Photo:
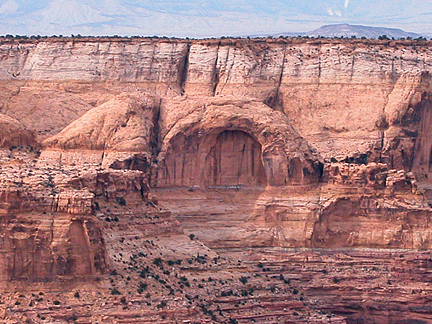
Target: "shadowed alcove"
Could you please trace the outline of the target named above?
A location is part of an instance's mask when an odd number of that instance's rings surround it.
[[[238,130],[228,130],[224,129],[211,133],[204,137],[200,140],[196,137],[187,138],[180,134],[172,141],[171,149],[167,155],[164,162],[165,167],[160,171],[159,178],[159,183],[164,185],[185,186],[190,186],[197,185],[201,186],[258,185],[267,185],[266,174],[262,161],[261,144],[248,133]]]
[[[319,157],[309,145],[291,125],[285,115],[272,109],[263,103],[246,101],[215,101],[198,108],[191,114],[182,118],[169,127],[164,127],[167,132],[161,134],[162,145],[157,158],[157,172],[152,179],[152,186],[156,187],[187,186],[198,186],[203,187],[241,185],[248,186],[282,186],[296,184],[317,183],[322,175],[322,164]]]
[[[266,177],[264,168],[261,157],[261,145],[251,136],[243,131],[229,130],[225,130],[217,136],[215,145],[211,147],[204,164],[203,175],[204,184],[208,186],[245,185],[266,185]]]

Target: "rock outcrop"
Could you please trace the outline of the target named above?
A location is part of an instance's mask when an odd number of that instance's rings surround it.
[[[46,140],[44,144],[48,147],[64,150],[74,150],[127,151],[151,154],[150,144],[153,136],[153,130],[158,112],[157,102],[151,98],[139,98],[138,96],[126,95],[122,95],[90,110],[81,117],[69,125],[58,134]]]
[[[16,120],[12,118],[2,114],[0,114],[0,148],[9,148],[13,146],[36,146],[36,140],[33,134],[29,131],[20,123]]]
[[[57,163],[64,165],[89,163],[109,165],[122,157],[129,158],[134,152],[139,159],[143,171],[149,167],[154,148],[156,120],[159,113],[158,102],[153,98],[130,94],[123,94],[97,107],[90,110],[59,133],[45,140],[43,145],[48,149],[42,153],[41,160],[57,160]]]
[[[431,120],[431,43],[418,40],[385,41],[332,39],[227,39],[215,40],[50,38],[45,40],[9,40],[0,42],[0,273],[0,319],[8,323],[78,322],[239,323],[364,323],[428,323],[432,320],[429,251],[432,247]]]
[[[176,120],[164,137],[159,158],[160,162],[158,168],[158,186],[195,186],[254,185],[286,185],[292,183],[298,183],[317,182],[322,172],[322,164],[319,157],[290,124],[287,117],[283,114],[273,110],[263,103],[237,99],[218,98],[197,104],[194,110],[186,117]]]

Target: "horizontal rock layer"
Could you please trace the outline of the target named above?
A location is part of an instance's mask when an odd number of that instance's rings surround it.
[[[225,96],[229,95],[262,101],[275,109],[285,112],[298,132],[325,158],[345,159],[361,151],[375,158],[383,149],[388,162],[398,167],[412,168],[404,154],[411,154],[419,127],[418,118],[421,108],[427,101],[423,94],[429,92],[431,61],[428,45],[408,43],[319,40],[312,41],[266,40],[176,41],[168,40],[133,40],[125,42],[73,42],[56,41],[29,43],[3,43],[0,48],[2,58],[0,66],[1,75],[0,98],[3,113],[16,118],[31,130],[36,130],[40,136],[56,133],[90,109],[125,91],[142,91],[160,95],[166,100],[183,94],[192,97]],[[54,123],[51,113],[59,114]],[[169,125],[161,125],[162,132]]]
[[[371,321],[383,323],[405,322],[428,323],[432,313],[426,304],[431,293],[426,279],[430,266],[422,249],[431,249],[431,146],[431,51],[428,43],[405,41],[265,39],[251,40],[190,40],[148,39],[87,41],[52,39],[44,41],[7,41],[0,44],[0,160],[0,282],[5,292],[0,317],[8,322],[43,321],[34,311],[44,306],[49,320],[72,321],[82,317],[100,322],[118,321],[143,323],[147,321],[246,322],[344,323]],[[93,314],[87,314],[78,294],[74,294],[73,318],[66,309],[56,314],[42,297],[13,297],[17,287],[30,292],[39,287],[53,298],[56,288],[82,289],[97,307]],[[391,259],[410,250],[401,270]],[[18,298],[27,298],[28,308],[21,307]],[[393,291],[399,298],[393,303],[387,303]],[[66,299],[57,297],[57,307]]]

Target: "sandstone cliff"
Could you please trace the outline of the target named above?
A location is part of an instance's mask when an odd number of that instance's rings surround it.
[[[23,146],[30,145],[28,146],[36,145],[36,141],[34,136],[32,133],[25,129],[25,127],[16,120],[12,118],[2,114],[0,114],[0,147],[5,148],[9,148],[12,146]]]
[[[254,321],[354,323],[367,320],[393,324],[397,320],[429,323],[432,312],[426,307],[431,293],[427,277],[430,267],[426,250],[432,248],[430,171],[431,165],[431,51],[429,42],[360,40],[286,39],[247,40],[95,39],[82,40],[5,41],[0,44],[0,219],[0,282],[5,292],[27,286],[29,294],[39,288],[52,296],[54,289],[83,289],[99,307],[89,316],[80,302],[73,306],[78,318],[90,317],[99,321],[154,322],[185,320],[231,323]],[[30,308],[5,309],[0,315],[6,322],[41,321],[35,314],[37,298],[29,297]],[[53,312],[44,304],[48,318],[69,321],[67,310]],[[12,293],[2,301],[11,308],[16,300]],[[400,268],[393,256],[408,254]],[[395,293],[400,299],[391,304],[385,302]],[[416,273],[407,272],[416,258]],[[351,290],[340,301],[341,289]],[[114,296],[127,291],[120,300]],[[108,301],[117,305],[113,311]]]

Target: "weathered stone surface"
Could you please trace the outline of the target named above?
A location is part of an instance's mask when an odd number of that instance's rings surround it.
[[[151,149],[150,145],[153,137],[153,129],[156,121],[155,117],[158,113],[158,102],[153,98],[149,98],[124,94],[109,101],[98,107],[92,109],[86,113],[81,117],[69,125],[58,134],[45,140],[44,145],[50,148],[55,148],[63,150],[74,150],[125,151],[147,153],[150,157],[151,153]]]
[[[91,217],[77,216],[73,217],[69,214],[58,213],[52,214],[42,214],[34,213],[19,213],[15,215],[3,216],[1,227],[2,236],[1,247],[1,286],[13,289],[14,281],[18,281],[17,285],[21,286],[20,280],[29,284],[41,282],[51,282],[57,280],[75,280],[78,276],[85,280],[108,271],[107,270],[104,242],[100,230],[95,223],[95,219]]]
[[[245,100],[231,99],[224,97],[209,100],[202,105],[195,108],[191,114],[176,121],[164,138],[159,158],[157,186],[171,185],[182,186],[243,185],[284,185],[292,183],[316,182],[321,175],[322,167],[319,157],[290,124],[287,118],[281,113],[273,110],[263,103]]]
[[[0,44],[0,163],[0,320],[6,323],[42,322],[159,323],[281,323],[429,323],[432,319],[430,277],[431,220],[432,186],[430,179],[431,129],[430,42],[398,41],[299,39],[222,40],[118,39],[65,40],[60,38],[41,41],[7,41]]]
[[[190,97],[216,95],[229,95],[262,101],[288,115],[294,127],[327,159],[333,157],[340,160],[360,152],[376,155],[374,151],[390,145],[395,146],[402,139],[404,143],[414,140],[410,124],[416,123],[416,118],[409,122],[430,85],[430,57],[428,44],[413,44],[409,41],[391,43],[387,42],[322,40],[227,40],[216,41],[131,40],[123,43],[114,41],[66,42],[62,41],[13,44],[3,44],[0,50],[4,58],[0,67],[5,82],[1,85],[2,112],[20,120],[23,124],[36,130],[42,136],[59,131],[88,110],[105,102],[126,90],[140,89],[160,95],[165,99],[185,94]],[[58,113],[55,124],[47,111]],[[406,155],[408,149],[405,143],[402,150]]]
[[[29,146],[36,145],[36,141],[34,135],[29,131],[21,124],[16,120],[12,118],[2,114],[0,114],[0,148],[9,148],[13,146]]]

